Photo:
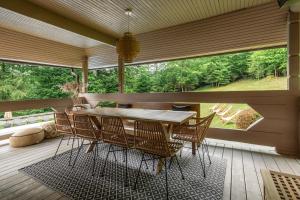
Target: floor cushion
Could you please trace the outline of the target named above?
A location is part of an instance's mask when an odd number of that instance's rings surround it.
[[[44,139],[44,130],[41,128],[28,128],[18,131],[15,133],[9,138],[10,144],[13,147],[22,147],[39,143]]]
[[[61,134],[56,131],[55,124],[54,122],[47,122],[49,123],[45,123],[42,127],[43,131],[44,129],[45,138],[48,139],[57,137],[61,135]]]

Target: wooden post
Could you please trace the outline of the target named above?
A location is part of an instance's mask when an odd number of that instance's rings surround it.
[[[299,92],[300,86],[300,81],[299,77],[300,71],[300,59],[299,54],[300,50],[299,45],[300,47],[300,32],[299,34],[300,29],[299,14],[291,11],[289,12],[288,31],[288,67],[287,71],[288,79],[288,90],[296,94]]]
[[[125,74],[124,65],[124,61],[119,55],[118,62],[118,85],[119,83],[118,87],[119,93],[124,93],[124,78]]]
[[[287,71],[288,79],[288,90],[292,93],[298,96],[299,95],[300,85],[300,55],[299,57],[300,49],[300,21],[299,23],[300,16],[298,12],[295,12],[289,11],[288,26],[288,67]],[[299,149],[300,139],[300,126],[299,128],[300,121],[299,116],[299,112],[295,112],[294,117],[294,122],[296,127],[298,139],[298,155],[300,152],[300,147]],[[295,107],[298,107],[298,101],[295,102]],[[276,150],[278,151],[277,148],[276,146]]]
[[[82,84],[83,84],[82,88],[82,92],[85,93],[86,93],[88,89],[87,84],[88,86],[88,58],[89,57],[85,56],[82,61]]]

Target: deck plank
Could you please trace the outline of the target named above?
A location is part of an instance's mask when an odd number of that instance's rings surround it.
[[[250,150],[251,149],[244,149],[242,152],[243,162],[245,178],[246,191],[247,195],[247,200],[257,200],[262,199],[262,195],[259,187],[259,183],[256,170],[254,164]]]
[[[251,155],[254,163],[254,168],[255,166],[256,173],[258,180],[259,185],[261,194],[263,195],[263,182],[261,174],[261,169],[266,169],[266,166],[261,154],[261,153],[254,151],[251,151]],[[250,149],[252,150],[252,148]]]
[[[224,151],[223,158],[226,159],[227,164],[226,168],[226,172],[224,186],[224,190],[223,199],[226,200],[230,200],[231,198],[231,192],[232,174],[232,161],[233,151],[232,146],[228,145],[224,145]]]
[[[232,181],[231,186],[232,184],[231,191],[231,199],[247,200],[246,199],[245,182],[245,178],[244,174],[242,156],[242,152],[239,150],[235,149],[233,150],[232,173]]]
[[[261,169],[269,168],[270,169],[289,173],[300,174],[300,160],[294,158],[277,155],[273,150],[268,147],[261,148],[257,145],[244,145],[234,142],[215,140],[208,140],[210,155],[213,157],[226,159],[227,164],[226,169],[223,200],[233,200],[237,199],[242,200],[261,199],[263,191],[263,184],[260,172]],[[0,169],[0,199],[22,200],[31,199],[65,200],[67,198],[60,194],[35,181],[35,180],[17,171],[18,169],[51,157],[54,153],[60,139],[54,139],[52,140],[46,140],[42,143],[24,148],[12,148],[8,146],[0,146],[0,162],[2,165]],[[61,152],[67,151],[71,147],[66,145],[66,140],[62,145]],[[183,153],[191,153],[190,149],[186,149]]]

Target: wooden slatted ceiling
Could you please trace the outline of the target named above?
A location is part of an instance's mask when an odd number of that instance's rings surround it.
[[[51,40],[78,47],[86,48],[94,46],[101,44],[100,42],[86,37],[63,29],[44,22],[40,21],[34,19],[17,13],[0,7],[0,27],[16,31]]]
[[[131,25],[131,31],[136,34],[143,33],[159,29],[186,23],[219,15],[237,10],[255,6],[271,2],[275,2],[275,0],[137,0],[91,0],[87,1],[77,0],[30,0],[30,1],[53,11],[63,14],[67,17],[95,28],[101,31],[104,31],[115,36],[120,36],[123,32],[127,31],[127,20],[123,10],[129,7],[133,8],[133,13]]]
[[[2,28],[0,28],[0,59],[21,61],[55,65],[73,67],[81,67],[82,58],[84,55],[84,49],[44,39]]]
[[[286,45],[287,39],[287,10],[279,9],[276,3],[274,2],[255,7],[202,20],[172,27],[146,33],[138,34],[137,37],[141,44],[141,52],[135,63],[174,59],[188,57],[198,56],[237,51],[277,46]],[[117,56],[114,48],[104,45],[93,47],[85,50],[90,57],[90,68],[95,68],[113,66],[117,65]],[[241,6],[232,4],[230,7]]]

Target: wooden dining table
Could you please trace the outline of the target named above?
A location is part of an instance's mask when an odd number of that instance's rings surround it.
[[[128,108],[96,108],[92,109],[86,109],[77,111],[73,111],[74,114],[80,114],[89,115],[93,121],[95,125],[101,128],[101,126],[97,118],[103,116],[110,116],[119,117],[125,120],[145,120],[158,121],[164,124],[168,124],[168,129],[166,138],[169,140],[173,129],[173,126],[182,124],[186,122],[196,115],[197,113],[193,111],[183,111],[161,110],[144,109]],[[161,159],[157,168],[157,172],[160,172],[163,164]],[[94,144],[91,144],[87,151],[90,152],[94,148]]]

